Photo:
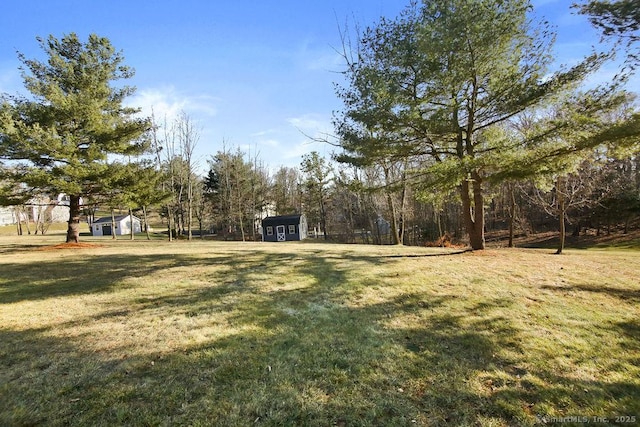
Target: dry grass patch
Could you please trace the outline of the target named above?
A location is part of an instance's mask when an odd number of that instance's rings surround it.
[[[0,425],[251,425],[533,425],[537,415],[558,416],[580,415],[591,416],[640,415],[640,359],[639,286],[640,257],[633,251],[568,251],[564,257],[542,250],[494,250],[456,255],[454,250],[313,244],[271,244],[208,242],[165,242],[89,240],[97,246],[85,251],[40,251],[32,249],[52,243],[48,239],[0,240]]]

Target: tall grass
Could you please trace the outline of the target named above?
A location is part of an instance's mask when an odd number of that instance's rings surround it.
[[[480,425],[495,426],[532,425],[542,420],[568,416],[605,417],[640,416],[640,279],[640,257],[633,251],[570,251],[564,256],[553,256],[549,250],[494,250],[470,253],[414,248],[357,246],[353,245],[118,241],[87,239],[101,246],[77,250],[52,250],[48,245],[60,241],[54,237],[0,238],[0,425]]]

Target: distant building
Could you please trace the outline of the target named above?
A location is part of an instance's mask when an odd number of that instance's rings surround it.
[[[378,217],[375,221],[376,230],[374,231],[379,235],[386,235],[390,234],[391,230],[390,222],[386,220],[381,216],[378,216]]]
[[[58,194],[55,198],[44,194],[34,196],[22,205],[16,206],[0,207],[0,225],[12,225],[17,224],[19,219],[22,223],[27,221],[37,223],[55,223],[68,221],[69,217],[69,197],[64,194]]]
[[[16,214],[16,213],[13,207],[0,207],[0,226],[9,225],[13,225],[17,223]]]
[[[47,196],[38,196],[31,199],[27,204],[30,208],[30,216],[34,222],[51,222],[55,223],[66,222],[69,220],[69,209],[70,199],[68,195],[64,194],[58,194],[55,199]],[[82,203],[82,198],[79,202]]]
[[[307,236],[307,230],[308,228],[306,218],[303,214],[293,214],[295,215],[272,216],[262,219],[262,227],[263,241],[272,242],[295,241],[304,240]]]
[[[131,217],[128,215],[115,216],[115,234],[112,228],[112,217],[103,217],[98,219],[91,224],[91,231],[93,236],[110,236],[114,234],[117,235],[127,235],[131,233]],[[133,215],[133,229],[134,233],[141,233],[141,220]]]

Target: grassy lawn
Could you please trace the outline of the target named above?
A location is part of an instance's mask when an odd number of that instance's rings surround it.
[[[614,423],[617,416],[640,416],[640,252],[632,250],[569,250],[561,257],[546,249],[496,249],[472,253],[455,253],[446,250],[304,243],[280,244],[197,241],[155,242],[84,238],[100,246],[80,249],[51,249],[62,237],[55,236],[0,236],[0,425],[214,425],[218,426],[277,425],[357,426],[362,425],[466,425],[505,426],[537,424],[536,415],[606,417]]]

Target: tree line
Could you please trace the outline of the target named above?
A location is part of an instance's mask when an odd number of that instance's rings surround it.
[[[429,0],[411,3],[398,17],[384,18],[366,29],[342,33],[345,82],[335,87],[344,107],[334,115],[335,139],[336,152],[330,160],[314,152],[303,156],[300,166],[271,170],[256,154],[225,146],[207,160],[208,173],[199,177],[195,150],[200,138],[197,124],[186,113],[171,121],[140,117],[138,109],[123,107],[123,101],[134,89],[114,82],[131,77],[133,73],[107,39],[93,35],[84,43],[75,34],[38,40],[49,59],[45,62],[20,57],[29,98],[3,95],[0,115],[1,203],[6,205],[23,203],[39,191],[67,193],[70,198],[69,241],[77,241],[81,207],[90,212],[98,206],[142,211],[155,208],[166,223],[168,239],[213,233],[228,239],[259,240],[259,218],[265,214],[305,213],[314,235],[337,241],[402,244],[445,244],[450,240],[467,240],[473,249],[484,249],[487,231],[504,230],[511,246],[517,233],[531,233],[557,226],[561,237],[558,252],[562,252],[567,224],[578,234],[589,228],[600,234],[622,226],[627,231],[640,216],[640,165],[638,161],[640,122],[634,95],[623,88],[638,62],[637,47],[638,18],[631,0],[608,2],[593,1],[574,6],[615,42],[611,51],[594,52],[574,66],[552,69],[554,32],[547,23],[530,18],[531,4],[525,0]],[[625,55],[623,68],[613,81],[593,87],[585,82],[622,51]]]
[[[282,166],[272,171],[262,163],[257,155],[251,155],[236,147],[226,147],[208,159],[208,173],[203,177],[193,176],[196,192],[193,212],[198,224],[198,236],[213,232],[226,240],[260,240],[260,218],[265,215],[284,215],[303,212],[307,216],[311,236],[346,243],[425,245],[445,245],[466,240],[466,229],[462,214],[463,205],[456,191],[427,193],[409,178],[411,165],[392,163],[363,167],[326,159],[315,152],[305,155],[298,167]],[[569,229],[567,233],[577,235],[588,233],[602,235],[627,231],[638,227],[640,218],[640,157],[636,155],[611,157],[605,150],[595,151],[578,163],[575,171],[563,174],[559,180],[535,177],[517,180],[511,179],[489,187],[485,209],[485,229],[512,247],[516,238],[557,229],[562,215]],[[187,166],[186,162],[175,160],[174,165],[172,216],[166,223],[174,224],[178,234],[188,236],[186,217],[188,201],[178,165]],[[163,216],[169,212],[165,206]]]

